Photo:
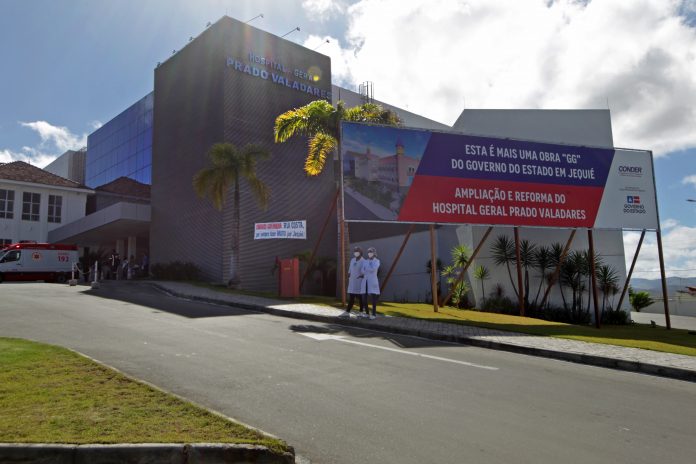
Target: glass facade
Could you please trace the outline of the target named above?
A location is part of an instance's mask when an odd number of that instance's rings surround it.
[[[94,188],[108,183],[120,177],[128,177],[142,183],[151,184],[152,144],[152,129],[154,94],[150,93],[88,136],[85,183],[89,187]]]

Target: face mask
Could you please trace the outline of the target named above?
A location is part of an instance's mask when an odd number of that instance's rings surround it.
[[[355,253],[354,251],[354,255],[356,258],[360,256],[361,254],[361,253],[356,251]]]
[[[374,253],[368,253],[368,257],[371,258],[375,257],[374,256]]]

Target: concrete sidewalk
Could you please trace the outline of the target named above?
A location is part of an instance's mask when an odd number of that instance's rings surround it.
[[[179,282],[149,282],[165,292],[179,297],[234,306],[281,316],[340,324],[393,333],[417,336],[437,340],[461,343],[483,347],[564,360],[574,362],[649,374],[696,382],[696,357],[640,349],[532,335],[433,321],[400,317],[380,316],[375,320],[360,319],[353,315],[349,318],[337,318],[343,311],[324,306],[300,303],[289,303],[284,301],[253,296],[227,293]]]

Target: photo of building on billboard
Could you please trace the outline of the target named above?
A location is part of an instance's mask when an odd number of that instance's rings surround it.
[[[645,151],[552,144],[450,133],[343,122],[341,147],[344,194],[344,218],[349,221],[390,221],[414,223],[439,223],[611,229],[657,229],[657,207],[653,180],[652,153]]]
[[[346,216],[367,220],[396,221],[402,205],[412,183],[431,133],[423,130],[410,130],[406,131],[392,127],[381,127],[376,131],[374,126],[347,123],[342,125],[342,162]]]

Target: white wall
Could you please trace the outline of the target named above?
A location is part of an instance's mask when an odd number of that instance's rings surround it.
[[[505,291],[505,295],[515,301],[515,296],[506,266],[496,266],[492,257],[491,246],[498,236],[505,235],[514,243],[514,232],[512,228],[506,227],[496,227],[492,231],[468,273],[477,302],[481,301],[481,283],[473,278],[474,267],[480,265],[487,267],[492,277],[484,283],[487,294],[491,291],[496,283],[500,283]],[[619,278],[619,286],[623,287],[626,277],[625,258],[621,231],[601,231],[597,230],[593,232],[595,253],[601,257],[602,262],[615,270]],[[556,241],[565,246],[572,230],[562,229],[520,228],[520,240],[527,240],[533,244],[549,246]],[[477,226],[460,226],[457,232],[460,237],[467,245],[474,247],[479,243],[487,227]],[[587,250],[589,246],[587,229],[578,229],[571,244],[570,250]],[[534,301],[539,287],[540,277],[535,271],[530,270],[530,301]],[[561,306],[563,302],[557,284],[552,290],[549,296],[551,304]],[[619,302],[620,292],[613,299],[609,297],[607,301],[615,306]],[[517,279],[516,268],[512,266],[511,271],[516,287]],[[621,309],[629,311],[630,307],[626,297]],[[569,300],[569,291],[565,289],[565,297]],[[599,303],[602,304],[602,295],[599,291]],[[539,297],[539,303],[543,295],[544,289]]]
[[[398,301],[424,301],[430,290],[430,278],[425,266],[430,257],[430,240],[428,231],[412,234],[382,295],[383,300]],[[470,302],[478,306],[482,303],[482,293],[480,281],[473,278],[475,266],[484,265],[490,271],[490,278],[484,282],[486,298],[498,283],[502,286],[506,295],[515,302],[515,295],[505,266],[497,266],[492,259],[491,247],[496,238],[503,234],[514,240],[513,229],[509,227],[494,227],[467,274],[466,280],[472,290]],[[458,244],[465,244],[473,251],[480,242],[487,228],[483,226],[441,226],[436,229],[436,252],[444,267],[451,263],[451,249]],[[620,287],[624,284],[626,277],[625,261],[622,243],[622,235],[620,231],[594,231],[595,253],[601,256],[603,263],[613,268],[619,277]],[[403,241],[403,236],[399,236],[354,243],[350,246],[359,246],[365,251],[370,245],[377,249],[381,264],[380,282],[384,281]],[[571,230],[560,229],[520,228],[520,240],[529,240],[532,244],[548,246],[556,241],[565,246]],[[569,250],[588,250],[588,240],[587,231],[583,229],[577,231]],[[530,300],[534,301],[541,278],[534,271],[530,270]],[[562,306],[560,291],[554,286],[549,296],[551,304]],[[517,282],[516,268],[512,266],[511,271],[516,286]],[[442,291],[446,291],[446,283],[444,278],[440,277]],[[627,297],[622,306],[624,310],[630,311]],[[613,298],[613,306],[617,305],[620,293]],[[569,295],[566,288],[566,299]],[[600,304],[602,296],[599,292]]]
[[[15,242],[22,240],[31,240],[46,243],[48,232],[85,216],[87,192],[74,189],[55,187],[37,184],[22,183],[0,180],[0,189],[14,190],[14,215],[13,219],[0,218],[0,239],[9,239]],[[37,193],[41,195],[39,214],[39,221],[28,221],[22,220],[23,192]],[[49,195],[57,195],[62,197],[62,215],[60,223],[48,223],[48,203]]]

